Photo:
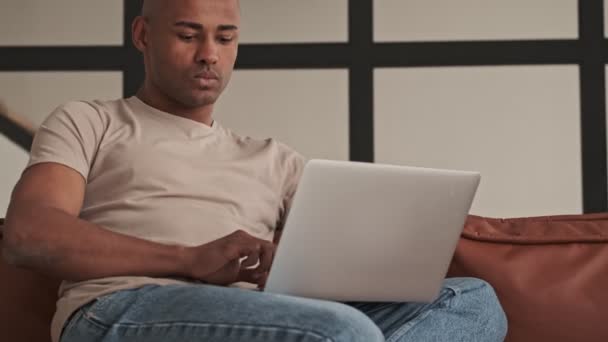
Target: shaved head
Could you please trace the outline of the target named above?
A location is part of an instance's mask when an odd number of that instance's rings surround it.
[[[141,12],[141,15],[146,16],[150,16],[153,11],[153,7],[159,2],[156,0],[144,0]]]
[[[142,11],[141,15],[147,18],[151,18],[155,17],[156,14],[161,12],[162,7],[166,1],[167,0],[144,0],[143,2]]]

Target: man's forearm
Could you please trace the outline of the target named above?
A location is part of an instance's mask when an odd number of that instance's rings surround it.
[[[61,279],[77,281],[114,276],[178,276],[187,277],[187,256],[185,247],[164,245],[112,232],[53,208],[27,208],[27,212],[22,209],[9,210],[6,222],[4,241],[4,257],[13,264],[48,274]]]

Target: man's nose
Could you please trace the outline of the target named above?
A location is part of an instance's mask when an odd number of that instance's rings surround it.
[[[197,62],[212,65],[217,64],[218,60],[219,60],[219,56],[218,52],[219,52],[217,44],[213,39],[207,38],[200,44],[197,53],[196,58]]]

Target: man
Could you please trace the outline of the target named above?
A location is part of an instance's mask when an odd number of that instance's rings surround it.
[[[229,81],[237,55],[240,15],[238,0],[148,0],[132,28],[134,45],[143,53],[146,70],[145,82],[135,97],[113,101],[72,102],[58,108],[39,129],[32,148],[30,162],[15,189],[6,220],[6,256],[12,263],[64,278],[51,332],[54,341],[376,341],[497,341],[505,338],[506,318],[489,284],[475,279],[449,279],[436,302],[428,304],[396,303],[338,303],[270,294],[249,289],[244,284],[263,287],[274,255],[279,229],[288,210],[305,160],[298,153],[275,141],[239,137],[212,119],[214,104]]]

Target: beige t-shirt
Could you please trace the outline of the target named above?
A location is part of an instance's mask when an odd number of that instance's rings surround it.
[[[300,154],[273,139],[259,140],[239,136],[224,128],[216,120],[211,127],[195,121],[160,111],[147,105],[136,97],[114,101],[74,102],[68,103],[55,110],[40,127],[35,137],[28,166],[45,162],[53,162],[65,165],[79,172],[86,181],[86,191],[80,218],[92,222],[112,231],[160,243],[193,246],[203,244],[242,229],[259,238],[271,240],[276,227],[281,225],[297,185],[305,160]],[[58,342],[62,328],[71,314],[81,306],[102,295],[119,290],[139,287],[148,284],[184,283],[179,279],[140,277],[112,277],[75,283],[66,281],[62,283],[51,329],[52,340]]]

